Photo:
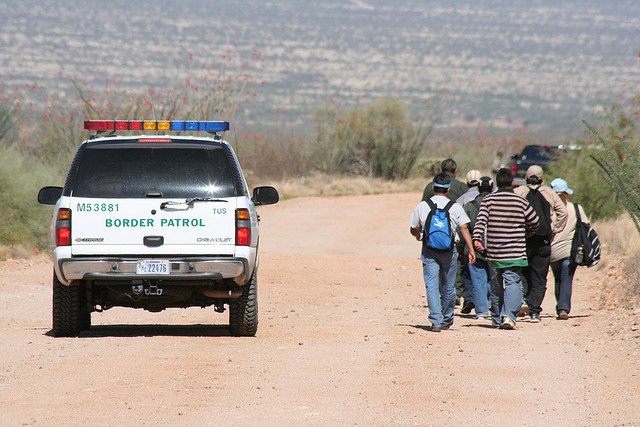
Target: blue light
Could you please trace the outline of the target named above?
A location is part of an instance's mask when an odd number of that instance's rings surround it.
[[[174,131],[181,131],[185,130],[185,123],[181,121],[172,121],[171,124],[171,130]]]
[[[197,121],[187,121],[186,123],[185,121],[186,130],[189,131],[197,131],[199,126]]]
[[[200,130],[212,132],[223,132],[229,130],[229,123],[224,121],[204,121],[200,123]]]

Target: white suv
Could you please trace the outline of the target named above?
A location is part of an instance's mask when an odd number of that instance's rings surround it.
[[[274,187],[256,187],[251,197],[238,160],[230,145],[217,135],[230,127],[227,122],[169,121],[85,121],[85,129],[110,133],[102,137],[94,136],[81,144],[71,165],[64,187],[43,187],[38,194],[39,203],[55,205],[52,228],[54,272],[53,279],[53,335],[58,336],[76,336],[91,324],[91,312],[105,310],[115,306],[140,308],[154,312],[173,307],[214,306],[216,311],[223,312],[228,304],[230,333],[237,336],[254,336],[257,328],[258,217],[255,206],[277,203],[279,195]],[[177,131],[204,131],[212,133],[212,137],[176,136]],[[115,136],[115,131],[129,131],[129,136]],[[149,135],[150,131],[164,131],[168,135]]]

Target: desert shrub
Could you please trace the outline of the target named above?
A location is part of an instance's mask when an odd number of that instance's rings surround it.
[[[600,144],[599,149],[592,152],[591,157],[604,172],[606,187],[615,194],[624,208],[629,214],[639,234],[640,232],[640,154],[638,150],[640,147],[638,139],[633,138],[626,141],[622,138],[616,139],[606,139],[596,130],[585,122],[586,126]]]
[[[314,118],[316,133],[316,141],[312,158],[313,166],[324,173],[381,177],[387,179],[403,179],[408,177],[419,156],[422,152],[431,133],[437,112],[436,99],[429,103],[418,121],[411,120],[408,109],[405,103],[396,98],[380,98],[368,104],[359,105],[343,110],[336,104],[314,110]]]
[[[576,141],[576,147],[567,154],[550,164],[549,169],[545,174],[545,182],[548,186],[552,180],[557,177],[565,179],[574,191],[571,201],[582,205],[591,220],[616,218],[622,211],[615,193],[611,191],[611,187],[604,182],[604,175],[592,158],[593,148],[581,141]]]
[[[0,98],[0,142],[6,139],[9,134],[14,130],[17,123],[17,119],[16,108],[13,99],[4,98]]]
[[[254,184],[255,179],[259,179],[261,184],[266,180],[285,180],[295,177],[301,177],[307,175],[311,148],[308,140],[296,136],[290,137],[279,131],[274,131],[267,135],[260,135],[250,129],[248,132],[238,137],[235,143],[235,150],[239,158],[250,186]]]
[[[622,93],[611,107],[603,109],[603,114],[598,129],[588,123],[583,121],[593,141],[593,149],[590,156],[604,174],[604,184],[610,191],[616,195],[619,202],[629,214],[638,232],[640,233],[640,92],[637,86],[627,93]]]
[[[258,89],[265,83],[252,77],[251,69],[260,61],[260,54],[254,49],[249,61],[240,63],[233,57],[233,52],[229,51],[221,57],[220,63],[213,67],[201,66],[201,71],[183,84],[161,91],[149,88],[140,92],[113,89],[108,82],[102,90],[97,90],[78,80],[72,79],[83,117],[87,119],[123,118],[132,119],[140,119],[221,120],[232,121],[238,111],[258,94]],[[194,59],[190,55],[189,62]]]
[[[9,147],[0,149],[0,186],[3,190],[0,194],[0,209],[3,219],[0,225],[0,245],[24,245],[45,248],[49,246],[48,232],[51,221],[51,210],[38,204],[36,200],[37,192],[43,180],[48,174],[48,168],[40,164],[27,161],[15,148]]]

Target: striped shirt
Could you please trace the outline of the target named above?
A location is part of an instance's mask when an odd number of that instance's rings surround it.
[[[532,235],[537,230],[539,223],[538,216],[525,198],[516,194],[511,189],[502,189],[488,195],[482,200],[474,228],[473,239],[481,242],[486,250],[487,259],[498,267],[502,265],[526,265],[526,236]]]

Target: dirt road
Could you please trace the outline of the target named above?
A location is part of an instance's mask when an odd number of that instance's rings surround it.
[[[0,400],[2,425],[308,425],[640,425],[640,366],[638,349],[606,331],[607,312],[597,310],[598,287],[606,271],[579,269],[575,281],[573,314],[568,321],[555,320],[553,291],[547,292],[541,324],[519,321],[517,331],[495,330],[485,322],[457,313],[453,329],[437,334],[425,330],[428,325],[425,292],[418,255],[420,245],[408,234],[408,218],[420,194],[294,199],[260,209],[262,230],[259,284],[260,324],[256,338],[231,338],[226,328],[227,316],[208,309],[170,310],[158,313],[121,309],[92,314],[93,327],[78,338],[54,338],[50,336],[51,265],[45,261],[10,260],[0,263]]]

